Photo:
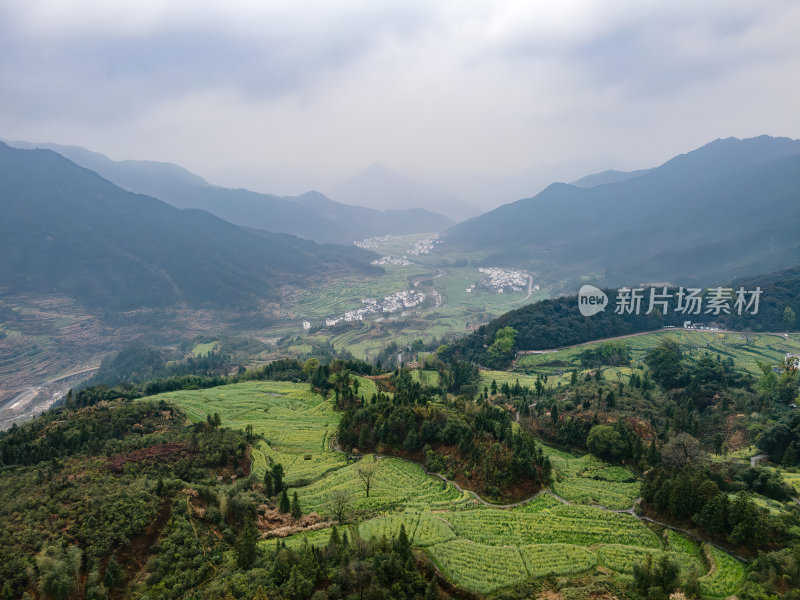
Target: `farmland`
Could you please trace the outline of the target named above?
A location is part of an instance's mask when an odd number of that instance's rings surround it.
[[[328,441],[335,432],[339,417],[328,400],[310,392],[307,385],[282,382],[248,382],[201,390],[170,392],[153,397],[176,404],[193,421],[204,421],[209,414],[219,413],[224,426],[243,429],[250,423],[255,433],[263,435],[265,440],[252,449],[253,467],[256,477],[262,477],[268,457],[284,465],[288,483],[315,478],[344,464],[343,455],[328,451]]]
[[[303,513],[333,514],[332,491],[349,491],[348,522],[341,531],[351,538],[392,538],[404,527],[413,546],[426,553],[445,576],[464,589],[485,594],[537,577],[575,575],[594,572],[600,568],[624,578],[630,577],[632,564],[648,556],[669,556],[686,572],[696,568],[705,594],[718,597],[735,591],[744,573],[738,561],[713,548],[702,549],[688,538],[649,526],[631,514],[611,511],[630,508],[638,492],[638,482],[627,468],[609,465],[590,455],[579,457],[545,446],[554,468],[553,494],[546,491],[519,507],[504,509],[481,505],[471,493],[458,490],[453,484],[427,474],[420,465],[397,458],[376,458],[370,455],[351,462],[327,446],[339,420],[329,401],[309,391],[307,385],[275,382],[249,382],[208,389],[168,393],[155,397],[177,404],[192,421],[203,421],[208,414],[219,413],[223,425],[243,429],[250,423],[255,433],[263,436],[251,451],[255,478],[260,478],[270,459],[284,463],[287,480],[297,493]],[[327,544],[331,529],[296,534],[282,540],[289,548]],[[359,469],[373,463],[375,472],[368,495],[359,474]],[[268,549],[277,542],[267,538],[261,544]],[[374,382],[363,378],[362,385],[366,392]]]
[[[787,339],[780,335],[764,334],[750,334],[747,339],[743,334],[693,330],[665,330],[657,332],[634,335],[620,340],[631,349],[631,367],[639,368],[648,351],[667,339],[673,340],[680,344],[689,360],[701,357],[707,353],[713,356],[719,355],[722,360],[732,358],[736,369],[758,374],[758,361],[776,365],[782,361],[786,353],[800,354],[800,336],[793,334]],[[546,373],[557,375],[548,382],[553,386],[564,373],[574,370],[581,370],[580,354],[586,350],[597,347],[601,341],[560,350],[521,355],[516,362],[516,369],[523,373]],[[633,370],[626,367],[606,367],[602,370],[607,380],[627,380]]]
[[[631,508],[635,499],[639,494],[639,483],[633,473],[625,467],[611,466],[589,454],[579,457],[544,446],[544,450],[548,455],[555,470],[554,480],[551,486],[554,492],[566,500],[576,503],[602,506],[610,510],[625,510]]]

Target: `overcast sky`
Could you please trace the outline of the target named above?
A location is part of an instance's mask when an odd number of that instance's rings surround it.
[[[149,159],[176,162],[217,183],[286,194],[328,186],[377,161],[403,172],[511,173],[559,165],[592,165],[630,169],[651,166],[719,137],[767,134],[800,138],[800,3],[795,0],[541,1],[498,2],[382,0],[309,2],[256,0],[250,2],[187,0],[4,0],[0,5],[0,138],[81,145],[119,159]]]

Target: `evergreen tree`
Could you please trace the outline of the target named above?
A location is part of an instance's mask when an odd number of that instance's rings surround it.
[[[268,469],[265,472],[263,482],[265,490],[265,494],[269,497],[271,497],[275,494],[274,488],[273,479],[272,475]]]
[[[283,489],[283,483],[284,469],[281,463],[275,463],[272,467],[271,472],[275,494],[280,493]]]
[[[294,520],[298,520],[302,517],[302,513],[301,508],[299,504],[298,496],[297,492],[294,491],[290,509],[291,515]]]
[[[257,547],[258,533],[254,523],[254,518],[251,511],[247,511],[245,517],[244,521],[235,545],[235,550],[237,565],[243,569],[250,569],[253,565],[257,555]]]
[[[290,505],[290,501],[288,497],[285,487],[281,492],[279,504],[279,508],[280,512],[285,514],[290,512],[291,508]]]

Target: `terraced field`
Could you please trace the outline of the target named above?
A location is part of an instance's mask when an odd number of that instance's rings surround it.
[[[315,479],[345,463],[343,455],[329,451],[328,442],[335,433],[339,418],[329,401],[310,391],[308,385],[283,382],[247,382],[209,389],[172,392],[155,396],[156,400],[163,399],[176,405],[194,422],[205,420],[208,414],[219,413],[224,426],[243,429],[251,423],[255,433],[262,434],[266,440],[252,450],[253,469],[257,477],[262,477],[268,457],[283,464],[286,470],[286,480],[291,484],[302,480]]]
[[[787,353],[800,354],[800,336],[792,333],[787,340],[783,335],[760,334],[752,334],[748,343],[743,334],[688,330],[666,330],[628,337],[621,341],[631,348],[632,367],[638,367],[649,350],[659,344],[665,339],[671,339],[680,344],[690,359],[700,357],[708,353],[715,357],[718,353],[722,359],[733,358],[737,369],[758,374],[757,360],[774,364],[779,363]],[[522,372],[563,372],[581,368],[579,356],[584,351],[602,343],[598,342],[552,352],[524,355],[517,360],[516,367]],[[627,369],[610,367],[603,370],[608,380],[617,377],[627,378],[631,372]]]
[[[425,551],[448,578],[461,587],[477,593],[489,593],[531,578],[589,573],[600,567],[629,578],[633,563],[651,554],[655,559],[666,554],[685,570],[697,569],[705,594],[721,597],[736,589],[744,574],[740,563],[726,554],[707,547],[704,552],[692,541],[671,531],[662,536],[634,516],[588,505],[596,503],[616,510],[629,508],[638,492],[638,484],[627,469],[609,465],[591,456],[578,457],[546,447],[558,477],[552,488],[564,501],[546,492],[520,507],[505,509],[483,506],[470,494],[424,472],[420,465],[399,459],[366,457],[348,464],[343,456],[328,449],[327,443],[339,419],[330,402],[310,392],[305,384],[251,382],[218,388],[162,394],[158,397],[176,404],[194,421],[204,420],[209,413],[219,412],[224,425],[241,428],[249,424],[266,438],[253,453],[254,471],[259,478],[270,456],[287,466],[287,480],[293,483],[303,511],[331,514],[331,492],[342,488],[352,493],[350,511],[352,524],[342,528],[342,534],[367,538],[393,537],[403,525],[413,545]],[[281,541],[290,547],[327,544],[331,530],[325,529],[291,536]],[[368,498],[358,474],[359,467],[373,462],[376,470]],[[261,543],[268,549],[277,542],[267,539]]]
[[[640,491],[640,485],[633,473],[625,467],[611,466],[589,454],[579,457],[545,446],[544,451],[549,457],[555,471],[551,487],[554,492],[566,500],[576,503],[590,505],[599,505],[610,510],[625,510],[631,508]]]
[[[707,589],[716,592],[734,584],[738,562],[722,565],[729,575],[708,574],[699,547],[687,538],[670,531],[666,542],[635,517],[582,506],[567,506],[549,494],[544,494],[528,504],[509,510],[482,507],[471,510],[443,511],[415,510],[386,514],[351,527],[351,534],[367,538],[392,538],[404,526],[412,545],[424,549],[443,573],[462,588],[479,593],[490,593],[532,578],[587,573],[600,566],[626,577],[631,575],[634,562],[643,560],[649,554],[657,559],[665,554],[677,562],[684,571],[695,569],[704,579]],[[299,542],[289,537],[289,544],[326,543],[329,534],[317,532],[303,535]]]
[[[471,505],[474,501],[472,496],[458,491],[453,485],[426,474],[420,465],[395,458],[384,458],[376,461],[376,471],[373,484],[368,498],[358,475],[358,470],[361,465],[357,462],[344,467],[309,485],[297,489],[301,506],[304,512],[330,513],[330,498],[332,490],[341,489],[350,491],[352,495],[352,509],[362,513],[373,513],[410,507],[419,509],[428,508],[436,510]],[[367,456],[362,461],[372,462],[372,457]]]

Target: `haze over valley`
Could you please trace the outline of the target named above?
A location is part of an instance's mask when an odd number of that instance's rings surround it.
[[[790,0],[757,3],[703,2],[367,2],[11,0],[0,4],[0,600],[800,600],[800,76],[800,6]]]

